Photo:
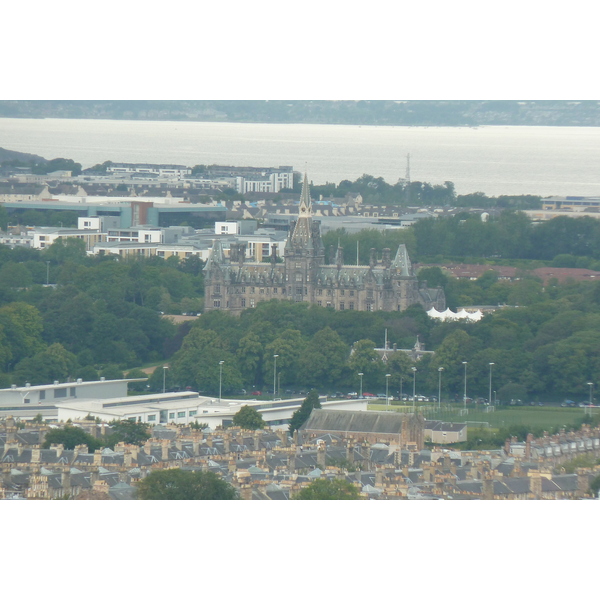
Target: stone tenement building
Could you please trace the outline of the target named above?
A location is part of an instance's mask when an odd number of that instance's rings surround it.
[[[250,261],[246,261],[244,244],[231,244],[229,257],[225,257],[221,243],[216,239],[205,268],[205,310],[225,310],[238,314],[262,301],[278,299],[315,304],[340,310],[384,311],[402,311],[414,304],[420,304],[427,310],[434,308],[440,311],[445,310],[445,297],[442,288],[431,289],[420,284],[414,272],[405,245],[400,245],[393,260],[390,249],[383,249],[381,261],[377,261],[375,250],[371,250],[370,264],[366,266],[343,265],[343,250],[339,246],[329,265],[325,265],[325,252],[320,233],[320,223],[313,220],[308,181],[305,174],[299,209],[299,216],[291,231],[285,247],[283,262],[273,246],[269,262]]]

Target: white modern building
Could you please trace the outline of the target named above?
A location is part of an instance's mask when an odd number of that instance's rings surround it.
[[[195,392],[179,392],[175,393],[153,394],[138,396],[127,396],[105,400],[71,400],[61,403],[58,408],[58,421],[82,419],[89,415],[105,421],[118,420],[130,420],[150,424],[175,424],[186,425],[197,422],[206,424],[212,429],[221,426],[231,425],[234,415],[245,405],[253,406],[262,415],[265,422],[274,429],[286,429],[294,412],[300,407],[304,399],[278,400],[270,402],[251,400],[219,400],[213,397],[201,396]],[[328,401],[321,397],[322,408],[326,410],[367,410],[367,399],[339,400]]]
[[[102,378],[97,381],[83,381],[79,379],[73,382],[61,383],[56,381],[51,384],[33,386],[29,384],[22,386],[13,385],[9,388],[0,389],[0,414],[11,415],[25,419],[35,417],[38,413],[48,419],[56,418],[58,414],[57,406],[67,400],[89,400],[102,398],[108,403],[112,399],[126,396],[129,382],[145,381],[145,379],[130,379],[108,380]]]
[[[115,174],[120,173],[136,173],[149,174],[164,177],[174,177],[181,178],[191,174],[192,169],[183,165],[166,165],[119,163],[114,163],[107,167],[107,173],[111,173]]]

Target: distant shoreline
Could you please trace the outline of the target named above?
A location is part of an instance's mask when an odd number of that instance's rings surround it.
[[[467,129],[479,129],[495,127],[523,127],[592,128],[600,127],[600,125],[584,124],[539,124],[495,124],[463,125],[441,124],[432,125],[428,124],[397,124],[347,123],[340,123],[297,121],[298,122],[283,121],[219,120],[183,119],[139,118],[132,118],[85,116],[62,117],[48,116],[6,116],[0,115],[0,122],[5,119],[34,120],[58,120],[71,121],[75,120],[98,121],[149,122],[227,124],[287,125],[303,125],[357,127],[398,127],[414,129],[423,128],[431,129],[438,128]]]
[[[529,101],[510,100],[504,101],[453,100],[449,101],[432,100],[414,101],[374,100],[347,101],[305,100],[172,100],[166,101],[144,100],[0,100],[0,118],[42,118],[160,122],[176,122],[281,124],[426,127],[538,126],[573,127],[600,127],[600,101],[581,101],[537,100]]]

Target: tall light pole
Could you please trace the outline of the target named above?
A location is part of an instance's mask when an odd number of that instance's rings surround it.
[[[47,280],[46,285],[49,285],[49,269],[50,261],[46,261],[47,267]]]
[[[589,409],[590,413],[590,417],[592,414],[592,406],[591,408],[593,397],[593,382],[588,382],[589,390],[589,405],[590,405]]]
[[[364,397],[363,396],[363,377],[364,373],[360,372],[358,374],[360,378],[360,398]]]
[[[461,362],[464,366],[464,397],[463,395],[464,407],[466,411],[467,388],[467,366],[468,362],[466,361]]]
[[[493,405],[492,404],[492,368],[495,363],[490,361],[489,366],[489,406]]]
[[[386,381],[386,406],[389,406],[389,379],[391,375],[389,373],[385,375]]]
[[[411,412],[415,413],[415,406],[416,386],[416,376],[417,368],[413,366],[411,369],[413,372],[413,394],[412,399],[413,411]]]
[[[438,390],[438,410],[441,411],[441,381],[442,373],[444,369],[444,367],[439,367],[438,370],[439,375]]]
[[[166,366],[163,366],[163,395],[166,391],[166,370],[170,367]]]
[[[274,370],[273,389],[273,399],[275,399],[276,393],[276,379],[277,363],[277,359],[279,355],[275,354],[273,355],[274,359]]]
[[[404,377],[400,376],[400,401],[403,401],[403,378]]]
[[[220,374],[219,377],[219,403],[221,403],[222,397],[222,366],[224,363],[224,361],[219,361]]]

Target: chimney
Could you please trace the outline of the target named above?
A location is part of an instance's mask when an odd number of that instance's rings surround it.
[[[541,473],[537,470],[530,469],[528,474],[530,479],[530,490],[533,495],[535,499],[541,499],[542,495],[542,480]]]
[[[319,443],[317,450],[317,464],[320,468],[324,469],[326,465],[326,447],[325,443]]]
[[[493,484],[493,480],[490,473],[486,472],[484,476],[482,488],[483,494],[483,500],[494,500]]]
[[[391,266],[391,252],[389,248],[384,248],[382,252],[382,260],[383,266],[388,270]]]
[[[587,469],[581,468],[576,469],[577,477],[577,488],[576,497],[584,497],[589,490],[589,480],[588,473]]]
[[[370,260],[369,264],[370,268],[372,268],[376,266],[377,262],[376,253],[376,249],[371,247],[370,252]]]
[[[384,484],[383,482],[384,480],[384,469],[379,467],[377,467],[375,473],[375,487],[383,488]]]
[[[70,466],[64,466],[61,476],[61,483],[63,490],[63,494],[71,496],[71,481]]]
[[[285,430],[278,430],[277,433],[281,443],[281,447],[288,447],[289,444],[287,431]]]
[[[231,437],[229,433],[225,433],[223,437],[223,442],[224,452],[227,456],[231,451]]]
[[[291,452],[288,457],[288,470],[292,472],[296,470],[296,457],[295,452]]]
[[[32,448],[31,453],[31,462],[34,463],[40,463],[41,459],[41,449],[38,447],[40,446],[36,446]]]
[[[449,454],[444,454],[443,459],[443,471],[449,471],[451,466],[451,460]]]
[[[479,471],[477,465],[475,464],[471,464],[470,471],[470,475],[472,479],[478,479],[479,475]]]
[[[260,450],[261,438],[261,434],[257,431],[256,431],[253,436],[254,447],[254,451],[258,451]]]
[[[371,456],[370,449],[370,445],[366,440],[362,442],[361,453],[363,456],[363,469],[368,470],[369,470],[370,466],[370,460]]]
[[[242,484],[241,489],[240,498],[243,500],[252,500],[252,486],[249,484]]]
[[[164,461],[168,461],[169,459],[170,440],[162,440],[161,443],[161,460]]]
[[[504,446],[504,451],[506,455],[510,455],[511,447],[511,440],[510,438],[506,438]]]
[[[93,462],[94,466],[101,466],[102,464],[102,451],[98,448],[94,453],[94,460]]]
[[[352,442],[348,441],[347,443],[346,450],[346,459],[348,463],[352,464],[354,461],[354,448]]]

